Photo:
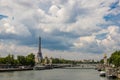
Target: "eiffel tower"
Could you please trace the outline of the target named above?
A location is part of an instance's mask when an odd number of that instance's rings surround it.
[[[43,58],[41,50],[41,37],[39,37],[39,46],[37,55],[38,63],[41,63]]]

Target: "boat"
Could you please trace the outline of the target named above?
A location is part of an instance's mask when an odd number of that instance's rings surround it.
[[[107,75],[107,78],[110,79],[116,79],[118,77],[114,75]]]
[[[54,68],[50,65],[36,65],[36,67],[35,65],[33,69],[36,70],[43,70],[52,69]]]
[[[97,69],[99,71],[103,71],[101,69]]]
[[[108,68],[107,70],[107,74],[106,75],[108,79],[116,79],[117,78],[117,74],[115,70],[113,69],[115,68]]]
[[[101,77],[105,77],[106,76],[106,72],[104,71],[100,71],[100,75]]]

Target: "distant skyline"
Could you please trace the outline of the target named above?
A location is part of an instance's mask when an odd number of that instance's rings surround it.
[[[6,55],[10,53],[17,55],[27,55],[27,54],[32,52],[36,54],[37,54],[38,50],[38,39],[40,35],[42,39],[42,50],[43,56],[54,57],[61,57],[63,58],[76,60],[81,59],[101,59],[104,55],[102,54],[106,53],[109,57],[111,55],[110,54],[116,50],[120,50],[120,0],[13,0],[15,1],[7,0],[0,0],[0,55]]]

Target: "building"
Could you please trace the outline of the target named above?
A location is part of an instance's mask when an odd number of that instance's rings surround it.
[[[37,64],[42,63],[43,58],[41,48],[41,37],[39,37],[39,46],[37,55],[36,60],[36,62]]]
[[[108,55],[104,54],[104,65],[107,65],[107,56]]]

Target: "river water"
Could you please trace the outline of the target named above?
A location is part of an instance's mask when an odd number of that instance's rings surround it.
[[[20,71],[16,72],[18,71],[12,72],[0,72],[0,80],[107,80],[107,78],[103,78],[99,76],[99,72],[93,69],[53,69],[51,70],[47,70],[33,71],[35,70],[31,71]]]

